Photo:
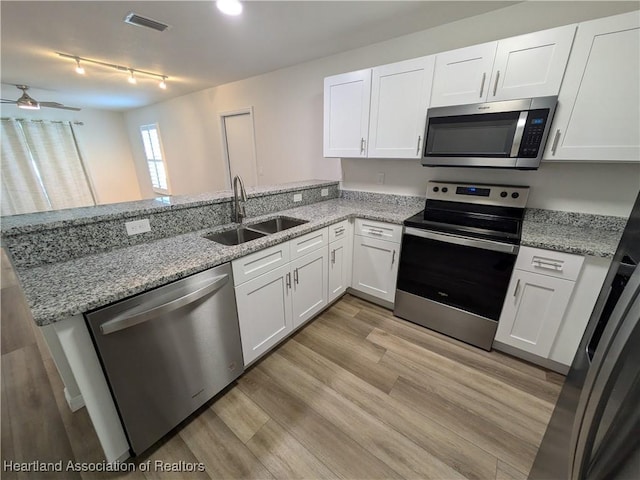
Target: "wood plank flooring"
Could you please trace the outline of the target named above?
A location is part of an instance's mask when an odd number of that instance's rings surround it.
[[[563,377],[497,352],[485,352],[394,317],[389,311],[349,295],[346,296],[252,367],[241,378],[134,462],[135,471],[124,473],[69,472],[40,474],[1,472],[2,479],[40,478],[213,479],[336,479],[526,479],[562,384]],[[102,462],[102,452],[85,408],[73,414],[66,405],[62,384],[39,329],[35,327],[18,284],[3,252],[1,301],[2,393],[1,453],[3,462],[55,461]],[[183,473],[154,470],[155,461],[167,463],[203,463],[204,472]],[[139,466],[150,461],[152,469],[143,473]]]

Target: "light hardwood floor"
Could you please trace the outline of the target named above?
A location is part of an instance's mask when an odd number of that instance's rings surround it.
[[[392,312],[347,295],[246,372],[240,379],[135,462],[203,462],[206,471],[186,474],[155,471],[112,474],[85,473],[37,474],[2,472],[2,478],[126,478],[138,479],[175,478],[230,479],[261,478],[301,478],[524,479],[531,466],[564,378],[497,352],[485,352],[393,317]],[[65,403],[62,384],[39,330],[33,323],[19,286],[3,252],[2,257],[1,321],[2,387],[2,461],[55,461],[102,462],[102,453],[85,408],[72,414]]]

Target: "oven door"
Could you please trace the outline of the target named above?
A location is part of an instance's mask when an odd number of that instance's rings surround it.
[[[517,255],[518,246],[504,243],[470,238],[406,227],[403,237],[398,278],[397,289],[424,298],[498,322]]]

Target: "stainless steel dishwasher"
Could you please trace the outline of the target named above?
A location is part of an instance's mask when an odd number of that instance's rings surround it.
[[[224,264],[85,315],[133,453],[140,454],[243,373],[243,361],[231,266]]]

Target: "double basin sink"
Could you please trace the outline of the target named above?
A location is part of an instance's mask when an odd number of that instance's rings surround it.
[[[261,222],[215,233],[205,236],[205,238],[220,244],[231,246],[240,244],[301,225],[309,222],[291,217],[280,216]]]

